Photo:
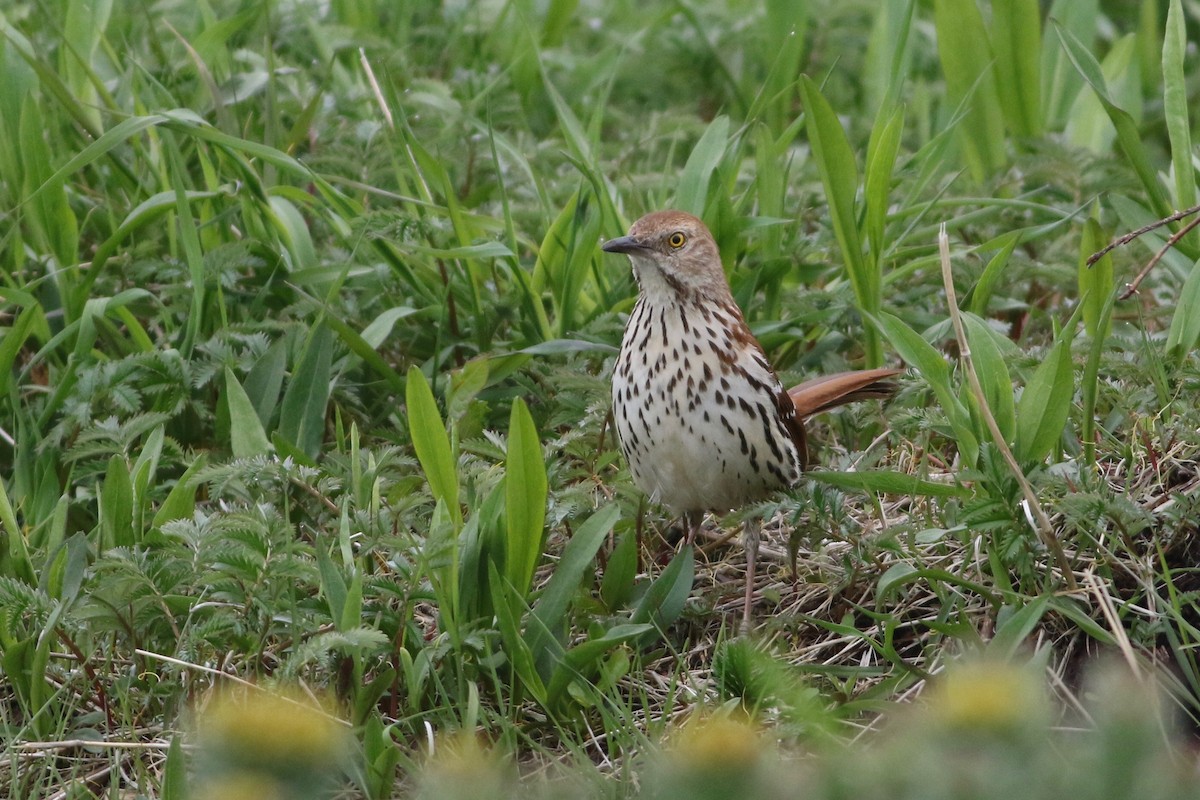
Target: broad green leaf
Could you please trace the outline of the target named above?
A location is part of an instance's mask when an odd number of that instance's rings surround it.
[[[1085,221],[1081,237],[1078,270],[1078,285],[1085,328],[1089,336],[1103,339],[1108,337],[1108,325],[1101,327],[1102,312],[1114,291],[1113,265],[1111,253],[1105,255],[1090,267],[1087,263],[1088,258],[1107,244],[1109,237],[1097,220],[1099,209],[1098,204],[1093,210],[1093,214]]]
[[[1170,216],[1172,210],[1157,179],[1157,175],[1142,140],[1138,126],[1128,111],[1117,106],[1111,96],[1102,70],[1095,58],[1071,32],[1059,26],[1056,30],[1069,59],[1095,93],[1116,129],[1118,143],[1140,180],[1143,189],[1148,196],[1155,212],[1161,217]]]
[[[1002,276],[1007,266],[1011,255],[1022,239],[1018,231],[1006,237],[1007,241],[992,257],[989,261],[976,284],[971,290],[964,305],[970,312],[982,317],[987,316],[987,309],[995,286]]]
[[[552,676],[547,692],[549,704],[553,707],[560,701],[569,684],[574,680],[583,678],[595,671],[602,656],[616,646],[644,638],[655,631],[655,625],[647,623],[630,623],[617,625],[603,632],[599,637],[591,638],[568,650],[564,658]]]
[[[167,135],[161,138],[163,149],[169,165],[168,173],[175,198],[175,219],[184,258],[192,284],[191,289],[191,306],[186,323],[186,333],[180,349],[185,356],[190,356],[192,349],[199,340],[201,325],[205,317],[206,297],[208,284],[200,238],[199,226],[184,181],[187,174],[182,154],[174,136]]]
[[[453,519],[461,523],[461,512],[459,508],[459,487],[455,459],[448,436],[429,385],[420,369],[414,366],[409,369],[406,382],[406,402],[410,434],[416,454],[424,472],[434,499],[444,501]]]
[[[800,88],[806,114],[806,131],[824,186],[833,228],[846,265],[847,273],[859,310],[868,315],[878,312],[881,307],[879,263],[875,258],[868,262],[863,253],[863,239],[859,224],[855,198],[859,182],[859,176],[854,154],[840,122],[832,107],[809,76],[801,75]],[[864,342],[867,366],[877,366],[882,363],[882,347],[877,335],[869,328]],[[883,165],[881,152],[881,162],[877,165],[882,171]]]
[[[34,585],[36,572],[30,559],[26,543],[24,530],[18,525],[15,513],[4,480],[0,479],[0,575],[18,578],[30,585]]]
[[[527,630],[527,639],[540,673],[545,677],[549,677],[551,659],[561,653],[560,634],[565,633],[567,611],[571,600],[580,590],[598,551],[621,514],[619,506],[611,504],[598,510],[581,525],[569,539],[545,589],[534,608]]]
[[[545,532],[544,525],[547,494],[547,479],[544,461],[536,427],[524,401],[519,398],[512,404],[505,475],[506,495],[506,525],[508,549],[505,575],[513,587],[523,597],[530,587],[535,569],[543,551]]]
[[[269,453],[272,449],[255,408],[242,386],[230,368],[226,366],[224,375],[225,379],[225,398],[230,420],[230,446],[235,459],[245,459]]]
[[[638,562],[637,538],[634,532],[628,531],[621,536],[609,557],[605,567],[600,594],[606,608],[612,612],[624,606],[632,595],[635,584]]]
[[[334,331],[351,352],[391,384],[396,391],[404,391],[404,381],[391,365],[376,351],[375,347],[366,341],[351,324],[342,318],[338,310],[316,298],[304,293],[298,286],[295,291],[323,312],[322,322]]]
[[[278,405],[287,367],[288,342],[286,337],[281,337],[270,345],[249,370],[243,388],[252,405],[264,431],[271,422]]]
[[[151,528],[160,528],[167,522],[177,519],[189,519],[194,514],[197,485],[193,482],[195,475],[207,466],[207,454],[199,453],[176,482],[156,513],[151,524]]]
[[[988,652],[1004,659],[1011,659],[1017,654],[1041,621],[1050,607],[1051,594],[1044,594],[1036,597],[1015,610],[1006,605],[998,615],[996,633],[987,645]]]
[[[361,339],[373,348],[379,348],[387,339],[396,323],[413,315],[419,313],[417,309],[407,306],[388,308],[373,319],[361,332]]]
[[[917,568],[905,561],[899,561],[890,566],[880,577],[877,583],[876,590],[877,601],[881,604],[887,602],[892,594],[904,586],[920,578],[920,574]]]
[[[485,357],[473,359],[451,373],[447,403],[447,418],[452,422],[458,420],[467,410],[472,400],[488,385],[489,373],[489,360]]]
[[[698,216],[703,216],[707,203],[708,193],[713,173],[717,170],[729,143],[730,118],[721,114],[710,123],[690,154],[679,178],[675,201],[676,207]]]
[[[1040,84],[1041,18],[1038,0],[994,0],[992,7],[991,45],[995,61],[993,66],[1000,105],[1010,131],[1017,136],[1027,138],[1041,136],[1043,132],[1041,114]]]
[[[547,701],[547,692],[541,677],[536,668],[533,654],[527,642],[520,632],[520,622],[527,608],[521,594],[501,576],[494,563],[488,561],[489,581],[495,618],[504,643],[504,650],[522,687],[529,691],[540,704],[545,705]]]
[[[948,100],[952,107],[961,106],[964,113],[958,127],[958,138],[972,176],[979,184],[1007,162],[1004,137],[1004,120],[992,72],[994,60],[981,14],[975,0],[934,0],[934,15],[938,53],[946,83]]]
[[[1105,336],[1093,336],[1088,351],[1088,356],[1081,379],[1082,411],[1080,426],[1080,438],[1083,445],[1085,464],[1094,468],[1096,463],[1096,409],[1100,386],[1099,374],[1101,361],[1107,342],[1107,333],[1111,328],[1112,314],[1117,302],[1117,293],[1110,290],[1097,321],[1098,328],[1105,332]]]
[[[100,495],[100,551],[116,547],[132,547],[135,543],[135,536],[132,525],[133,511],[133,489],[128,466],[122,454],[113,454],[109,461]]]
[[[319,453],[325,432],[325,420],[332,379],[331,368],[333,341],[330,328],[323,321],[315,327],[300,356],[282,400],[278,431],[311,459]]]
[[[89,562],[89,546],[85,536],[80,531],[63,541],[47,560],[48,567],[44,569],[41,576],[39,588],[49,596],[68,606],[74,601],[83,585]]]
[[[1041,94],[1044,113],[1044,121],[1047,129],[1060,131],[1069,118],[1069,109],[1083,86],[1083,80],[1071,64],[1057,36],[1043,36],[1041,44]],[[1099,0],[1053,0],[1045,19],[1068,30],[1090,50],[1094,47],[1100,20]]]
[[[971,350],[973,363],[988,405],[1006,443],[1012,445],[1015,434],[1015,411],[1013,387],[1009,371],[996,340],[997,334],[981,319],[971,314],[962,314],[964,327]]]
[[[159,424],[146,438],[131,469],[134,503],[134,529],[140,537],[145,531],[144,524],[146,513],[149,509],[149,500],[151,492],[151,481],[156,476],[160,457],[165,439],[165,427]]]
[[[865,228],[870,250],[875,267],[872,271],[872,278],[878,276],[887,247],[887,243],[884,236],[893,172],[904,127],[904,106],[897,106],[887,119],[877,118],[869,142],[864,190],[865,210]],[[878,293],[878,286],[871,285],[871,292]]]
[[[1196,261],[1182,288],[1167,337],[1166,347],[1167,353],[1183,363],[1200,340],[1200,261]]]
[[[919,371],[929,384],[942,407],[953,432],[965,466],[975,466],[979,451],[979,433],[972,425],[967,411],[958,398],[955,389],[952,385],[950,369],[943,355],[900,319],[886,312],[881,312],[878,316],[869,318],[898,353],[905,362]]]
[[[910,36],[916,0],[887,0],[876,5],[877,10],[866,47],[863,76],[867,97],[865,110],[877,117],[880,113],[897,105],[904,82],[911,70],[912,52]]]
[[[864,282],[865,267],[863,263],[862,243],[854,201],[858,185],[858,171],[853,152],[843,129],[832,107],[811,79],[802,75],[800,79],[802,96],[806,115],[806,130],[825,190],[833,227],[847,266],[847,273],[859,301],[868,287]]]
[[[1061,439],[1069,415],[1075,388],[1070,344],[1072,324],[1064,327],[1055,343],[1027,383],[1017,408],[1016,456],[1024,463],[1039,463],[1045,460]]]
[[[1141,101],[1137,64],[1136,37],[1131,34],[1120,38],[1107,53],[1100,65],[1109,99],[1118,107],[1129,110],[1129,115],[1135,124],[1140,123]],[[1109,154],[1118,132],[1103,103],[1096,93],[1085,88],[1074,100],[1064,132],[1069,143],[1101,155]]]
[[[172,736],[167,752],[163,767],[160,788],[160,800],[188,800],[190,796],[188,788],[188,766],[182,748],[183,734]]]
[[[679,616],[690,593],[694,578],[694,547],[687,546],[673,558],[669,564],[647,590],[635,608],[631,618],[632,624],[648,623],[658,630],[664,630]]]
[[[1174,172],[1174,204],[1176,208],[1190,208],[1196,205],[1196,175],[1192,160],[1193,152],[1190,129],[1190,107],[1185,69],[1185,59],[1188,43],[1184,11],[1180,0],[1169,0],[1165,34],[1162,51],[1162,69],[1164,84],[1163,111],[1171,147],[1172,164]]]
[[[345,612],[348,589],[344,577],[324,547],[316,547],[315,552],[320,580],[320,586],[329,610],[329,616],[339,628]]]
[[[268,215],[278,231],[290,257],[290,272],[313,269],[318,265],[318,259],[307,224],[299,209],[284,197],[273,193],[269,198]]]

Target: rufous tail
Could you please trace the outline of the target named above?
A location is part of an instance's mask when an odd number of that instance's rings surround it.
[[[795,406],[798,416],[803,419],[849,403],[869,399],[887,399],[899,389],[898,385],[886,379],[902,373],[902,369],[881,368],[843,372],[810,379],[788,390],[788,394]]]

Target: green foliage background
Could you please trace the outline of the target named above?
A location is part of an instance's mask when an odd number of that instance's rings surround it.
[[[1084,260],[1115,236],[1195,205],[1196,4],[1179,0],[885,0],[685,0],[225,1],[16,0],[0,7],[0,721],[6,748],[0,778],[13,797],[47,797],[77,781],[81,792],[183,797],[187,762],[239,797],[215,760],[187,761],[176,737],[211,689],[239,679],[327,692],[350,733],[347,786],[367,797],[541,785],[614,795],[684,793],[714,753],[732,758],[731,785],[769,793],[799,781],[824,798],[890,785],[895,796],[1013,796],[1007,783],[982,781],[977,794],[920,776],[926,767],[968,754],[997,775],[1016,763],[1043,777],[1047,796],[1097,796],[1134,781],[1147,796],[1185,796],[1187,766],[1161,719],[1200,719],[1196,558],[1200,240],[1177,219],[1088,266]],[[783,378],[903,361],[911,368],[896,402],[841,411],[815,425],[824,468],[795,491],[755,510],[774,519],[756,637],[738,641],[725,627],[738,593],[739,550],[673,553],[659,534],[669,523],[633,489],[607,424],[607,370],[636,291],[626,265],[596,247],[646,211],[671,206],[699,213],[715,232],[734,293]],[[887,739],[855,777],[858,732],[886,721],[965,652],[996,662],[907,720],[916,734]],[[708,714],[721,721],[650,757],[675,720]],[[956,335],[936,234],[945,225],[961,329]],[[1098,653],[1116,654],[1133,677],[1080,678]],[[1176,230],[1180,234],[1130,300],[1115,296]],[[1092,729],[1090,738],[1029,750],[1063,722]],[[417,780],[428,739],[467,735]],[[796,775],[769,753],[823,752],[814,771]],[[1027,712],[1012,719],[980,700],[994,695]],[[1105,693],[1151,699],[1105,705]],[[270,735],[304,737],[301,722]]]

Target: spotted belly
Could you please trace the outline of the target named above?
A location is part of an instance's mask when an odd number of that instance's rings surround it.
[[[731,325],[713,313],[709,319],[688,319],[685,313],[639,305],[630,319],[614,373],[613,406],[618,437],[635,483],[655,501],[678,513],[698,511],[726,511],[767,496],[794,483],[800,476],[801,455],[780,405],[781,385],[752,338],[745,347],[737,337],[721,335]]]

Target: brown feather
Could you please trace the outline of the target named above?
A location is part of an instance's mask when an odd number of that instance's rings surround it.
[[[897,391],[898,386],[887,379],[902,373],[901,369],[880,368],[876,369],[844,372],[813,378],[789,389],[787,393],[795,407],[798,417],[803,419],[849,403],[867,399],[886,399]]]

